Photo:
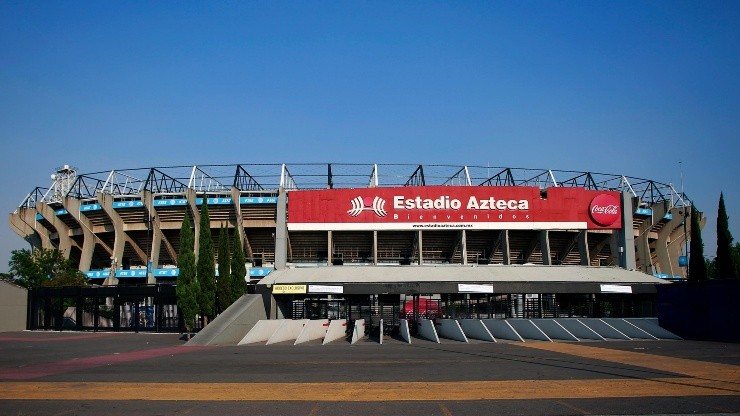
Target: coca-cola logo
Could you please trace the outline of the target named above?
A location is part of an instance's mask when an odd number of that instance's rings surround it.
[[[601,226],[608,226],[619,220],[620,210],[620,205],[618,200],[614,196],[607,194],[599,194],[590,202],[589,212],[592,219],[595,223]]]

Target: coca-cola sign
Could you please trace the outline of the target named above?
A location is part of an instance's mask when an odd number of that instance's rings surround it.
[[[620,204],[617,198],[608,194],[600,194],[593,198],[590,204],[589,211],[591,219],[597,224],[604,227],[609,226],[616,222],[620,216]]]

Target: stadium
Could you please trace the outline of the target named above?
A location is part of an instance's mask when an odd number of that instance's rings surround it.
[[[177,284],[179,233],[186,210],[192,216],[197,236],[200,206],[207,202],[214,246],[223,225],[242,242],[247,260],[249,286],[266,319],[362,321],[371,330],[394,334],[408,319],[447,318],[526,319],[563,318],[639,318],[656,316],[656,286],[686,278],[685,258],[691,202],[669,184],[617,174],[541,169],[444,165],[308,163],[212,165],[139,168],[82,174],[67,164],[53,172],[51,186],[34,188],[9,217],[10,228],[34,247],[59,248],[95,285],[120,287]]]

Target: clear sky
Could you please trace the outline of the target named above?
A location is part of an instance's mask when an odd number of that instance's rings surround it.
[[[83,173],[127,168],[199,164],[331,162],[485,165],[605,172],[673,183],[680,191],[682,166],[685,191],[709,217],[704,233],[705,255],[714,256],[717,204],[721,190],[725,194],[733,237],[740,239],[740,1],[358,1],[73,2],[0,0],[0,158],[6,177],[0,203],[6,213],[12,212],[35,186],[50,186],[49,176],[59,165],[72,164]],[[10,250],[28,247],[6,223],[0,227],[0,271],[7,271]]]

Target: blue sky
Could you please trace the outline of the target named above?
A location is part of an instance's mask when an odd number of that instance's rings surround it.
[[[246,2],[33,2],[1,0],[0,7],[0,159],[7,175],[0,203],[9,214],[35,186],[49,186],[49,174],[66,162],[84,173],[126,168],[195,164],[311,162],[486,165],[605,172],[672,182],[680,189],[682,163],[685,191],[710,218],[704,232],[705,254],[714,256],[716,211],[720,191],[725,193],[733,236],[740,238],[740,187],[737,182],[740,139],[740,1],[648,1],[286,2],[274,1]],[[10,250],[27,246],[5,223],[0,229],[0,271],[6,271]]]

